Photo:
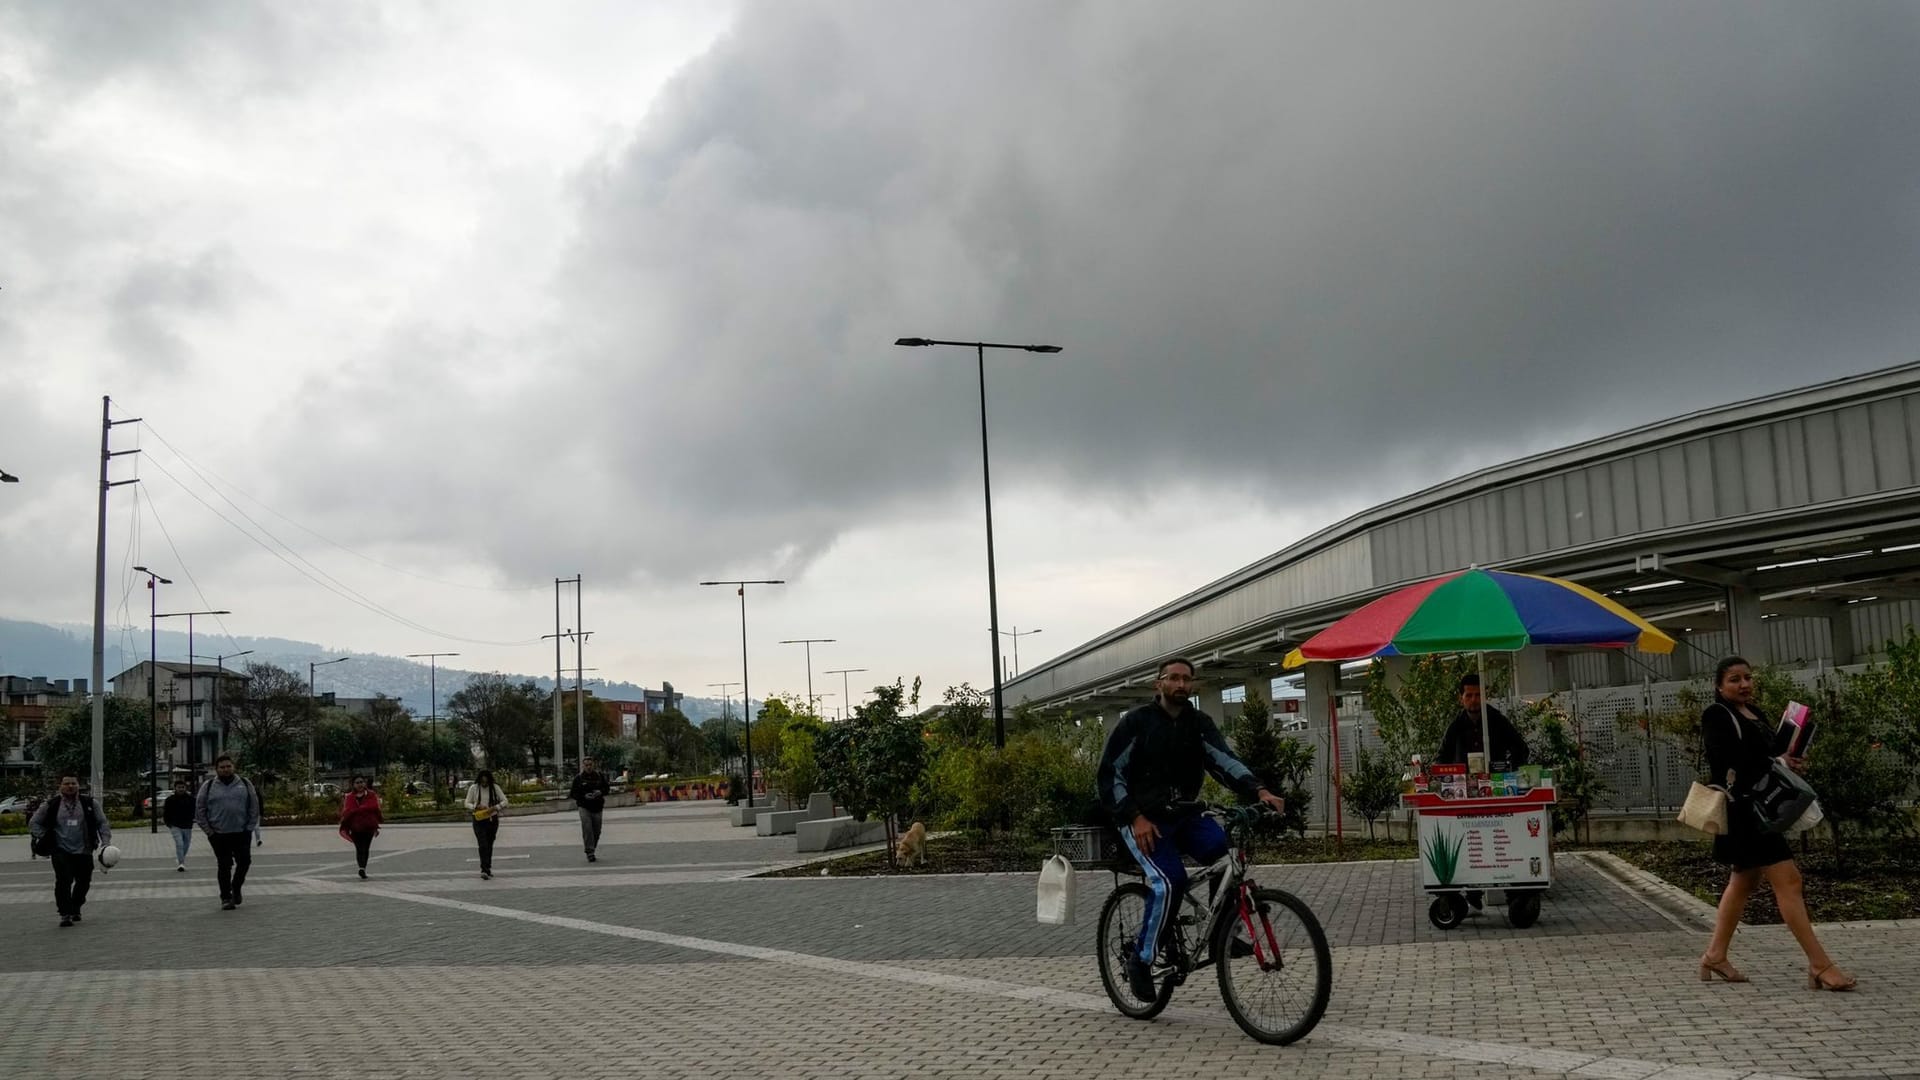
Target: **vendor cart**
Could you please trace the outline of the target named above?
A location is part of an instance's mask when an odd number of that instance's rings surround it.
[[[1508,923],[1517,930],[1532,926],[1541,914],[1541,894],[1552,885],[1552,810],[1556,793],[1549,785],[1514,794],[1485,797],[1452,798],[1425,790],[1401,796],[1402,807],[1414,811],[1418,851],[1417,881],[1423,893],[1431,897],[1428,913],[1431,924],[1442,931],[1457,928],[1468,915],[1467,891],[1504,890]]]

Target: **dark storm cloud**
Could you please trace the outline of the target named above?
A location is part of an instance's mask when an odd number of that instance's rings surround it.
[[[786,545],[800,561],[862,516],[907,514],[975,484],[978,423],[971,356],[891,347],[901,334],[1060,342],[1064,355],[989,357],[996,482],[1121,496],[1152,489],[1176,500],[1250,489],[1296,504],[1355,489],[1383,498],[1491,459],[1741,397],[1913,358],[1920,280],[1920,24],[1911,5],[1598,4],[1170,5],[1088,4],[760,4],[658,100],[630,143],[579,177],[578,244],[554,292],[559,314],[527,356],[552,395],[488,404],[405,436],[437,441],[476,423],[557,501],[593,494],[617,523],[567,537],[590,568],[680,574]],[[554,541],[546,529],[493,531],[492,553],[517,565]],[[651,515],[701,528],[645,530]]]

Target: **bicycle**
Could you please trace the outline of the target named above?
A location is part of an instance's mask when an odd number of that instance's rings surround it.
[[[1106,867],[1115,875],[1115,888],[1103,904],[1098,923],[1098,961],[1102,983],[1119,1012],[1133,1019],[1148,1020],[1162,1012],[1189,975],[1210,965],[1215,966],[1222,998],[1232,1018],[1247,1035],[1266,1044],[1286,1045],[1306,1036],[1322,1018],[1331,994],[1331,956],[1325,933],[1308,906],[1290,892],[1249,882],[1246,872],[1253,835],[1262,819],[1277,815],[1263,805],[1219,808],[1203,803],[1180,803],[1175,811],[1206,813],[1219,819],[1230,836],[1228,853],[1192,876],[1168,917],[1172,925],[1153,970],[1158,992],[1150,1002],[1134,998],[1125,973],[1127,960],[1137,949],[1150,890],[1144,881],[1119,882],[1123,874],[1145,878],[1140,867],[1123,856]],[[1254,1009],[1259,1002],[1278,1000],[1285,1011],[1276,1016]],[[1207,903],[1199,900],[1202,885],[1209,889]]]

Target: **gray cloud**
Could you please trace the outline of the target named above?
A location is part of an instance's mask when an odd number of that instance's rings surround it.
[[[509,406],[448,385],[438,411],[383,449],[460,443],[480,463],[529,480],[546,514],[595,496],[616,522],[701,521],[703,528],[631,532],[613,525],[556,536],[535,517],[491,524],[481,541],[506,566],[551,565],[557,543],[592,572],[681,575],[781,548],[799,566],[850,521],[962,496],[977,482],[975,387],[970,356],[891,347],[900,334],[1058,341],[1063,356],[994,355],[988,377],[999,483],[1110,495],[1264,491],[1273,502],[1319,502],[1336,489],[1386,497],[1489,459],[1755,393],[1909,359],[1919,320],[1920,140],[1913,139],[1920,26],[1904,5],[1522,4],[1185,8],[1104,2],[1048,5],[777,4],[756,6],[656,103],[630,142],[579,175],[577,243],[553,290],[558,316],[518,343],[525,380]],[[393,366],[393,385],[416,384],[423,355]]]
[[[180,324],[200,315],[220,313],[229,309],[237,292],[246,292],[249,281],[226,249],[210,249],[182,262],[148,259],[134,263],[107,299],[110,315],[109,338],[122,353],[130,368],[176,376],[187,370],[190,348],[181,333]]]

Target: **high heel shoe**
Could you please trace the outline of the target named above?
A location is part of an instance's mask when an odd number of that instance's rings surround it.
[[[1836,972],[1837,964],[1830,964],[1817,972],[1810,970],[1808,976],[1808,989],[1816,991],[1845,992],[1854,990],[1857,984],[1857,979],[1843,972],[1838,972],[1841,982],[1827,982],[1825,976],[1830,972]]]
[[[1711,982],[1715,976],[1728,983],[1744,983],[1750,980],[1727,960],[1712,961],[1702,958],[1699,965],[1699,979],[1703,982]]]

